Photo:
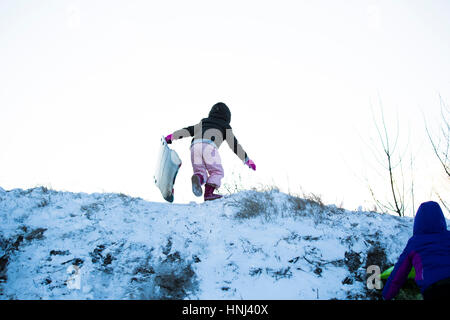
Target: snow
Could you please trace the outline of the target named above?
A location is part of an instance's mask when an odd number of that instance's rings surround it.
[[[43,188],[6,190],[0,190],[0,299],[353,299],[367,299],[371,298],[366,287],[366,257],[371,248],[382,248],[386,254],[385,265],[394,264],[412,232],[413,220],[374,212],[350,211],[306,201],[303,208],[293,208],[290,195],[275,191],[244,191],[215,201],[204,203],[174,204],[150,202],[120,194],[92,194],[59,192]],[[241,217],[243,206],[249,205],[246,198],[264,202],[264,211],[252,217]]]

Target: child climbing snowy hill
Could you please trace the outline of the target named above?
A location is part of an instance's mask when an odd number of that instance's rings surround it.
[[[191,179],[193,193],[199,197],[203,194],[202,185],[205,184],[204,201],[220,199],[222,196],[213,192],[220,187],[224,172],[220,155],[218,149],[225,140],[233,152],[251,169],[256,170],[255,164],[248,156],[236,138],[230,125],[231,119],[231,114],[230,110],[226,104],[219,102],[212,107],[207,118],[202,119],[198,124],[184,128],[166,136],[166,141],[169,145],[174,141],[186,137],[193,137],[191,144],[191,160],[194,173]]]

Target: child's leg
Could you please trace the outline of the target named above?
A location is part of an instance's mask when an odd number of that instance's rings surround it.
[[[214,145],[208,144],[204,144],[203,153],[203,157],[206,168],[210,176],[207,180],[206,183],[214,185],[216,188],[220,187],[222,178],[224,177],[224,171],[221,162],[221,158],[219,154],[218,150]]]
[[[191,146],[191,160],[193,168],[194,174],[194,175],[198,175],[201,179],[200,184],[204,184],[207,180],[208,179],[207,170],[205,163],[203,159],[203,150],[202,143],[197,143]]]

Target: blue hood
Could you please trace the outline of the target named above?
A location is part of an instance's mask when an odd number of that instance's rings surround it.
[[[414,227],[413,231],[414,235],[422,234],[439,233],[447,231],[447,227],[445,219],[442,211],[438,203],[431,201],[421,204],[417,212],[414,222]]]

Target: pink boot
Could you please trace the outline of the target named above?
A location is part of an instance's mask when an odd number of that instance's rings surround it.
[[[215,200],[223,197],[222,195],[216,194],[213,193],[216,188],[216,186],[211,184],[206,183],[205,188],[204,201]]]

